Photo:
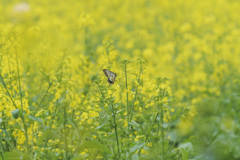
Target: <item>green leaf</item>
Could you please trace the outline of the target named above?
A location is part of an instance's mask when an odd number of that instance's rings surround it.
[[[181,109],[178,109],[172,116],[171,120],[174,121],[176,120],[177,116],[181,113]]]
[[[12,116],[15,118],[13,119],[17,119],[19,115],[19,111],[21,110],[17,109],[12,111],[11,110]]]
[[[188,143],[183,143],[179,144],[179,148],[183,148],[187,151],[188,151],[192,152],[193,150],[193,146],[191,142],[186,142]]]
[[[188,160],[188,156],[189,154],[183,147],[181,150],[182,160]]]
[[[22,158],[21,156],[21,160],[30,160],[30,157],[29,156],[25,154]]]
[[[166,128],[170,125],[164,122],[164,123],[160,125],[164,128]]]
[[[43,160],[59,160],[59,155],[57,155],[52,152],[46,152],[48,153],[44,154],[44,156]]]
[[[43,124],[43,120],[42,122],[41,118],[30,115],[28,117],[34,121],[38,122],[42,124]]]
[[[37,141],[37,145],[40,145],[45,138],[49,137],[54,135],[54,131],[51,129],[47,129],[39,138]]]
[[[140,125],[138,123],[133,120],[131,121],[133,122],[129,122],[129,124],[136,127],[137,129]]]
[[[89,154],[84,154],[86,155],[79,155],[75,156],[70,160],[77,160],[86,158],[88,155]]]
[[[15,152],[4,152],[3,154],[4,160],[21,160],[20,156]],[[2,160],[2,158],[0,155],[0,160]]]
[[[139,160],[139,157],[137,153],[135,153],[134,155],[133,153],[132,160]]]
[[[104,123],[99,126],[94,129],[101,129],[106,127],[110,127],[112,125],[109,123]]]
[[[143,142],[141,143],[136,145],[130,148],[130,154],[135,152],[139,149],[144,146],[145,142]]]
[[[119,136],[124,136],[125,134],[125,130],[119,130],[118,132]],[[114,131],[114,133],[115,133],[115,132]]]
[[[92,148],[99,149],[103,151],[108,153],[109,154],[112,152],[108,149],[110,148],[105,147],[107,146],[95,140],[90,140],[92,141],[84,141],[79,147],[78,151],[81,151],[85,149]]]
[[[170,111],[171,109],[171,107],[167,106],[169,105],[164,104],[163,105],[169,109]]]

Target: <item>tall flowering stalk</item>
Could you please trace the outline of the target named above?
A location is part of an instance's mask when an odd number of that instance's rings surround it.
[[[23,94],[21,86],[21,82],[20,73],[18,56],[17,47],[17,32],[13,31],[14,32],[11,32],[9,36],[10,38],[11,44],[12,42],[14,53],[15,51],[16,59],[17,72],[18,86],[19,93],[21,105],[21,110],[20,117],[21,117],[24,129],[24,132],[26,140],[26,146],[28,156],[29,154],[29,149],[30,151],[28,141],[29,141],[28,138],[27,125],[25,121],[24,115],[23,104]],[[9,97],[10,97],[11,100],[16,109],[17,109],[17,106],[9,92],[6,85],[5,84],[5,83],[2,76],[1,75],[1,80],[3,85],[7,92]]]
[[[128,89],[128,85],[127,81],[128,83],[127,79],[128,81],[127,77],[127,73],[128,69],[131,65],[131,61],[129,60],[124,60],[120,61],[120,64],[124,70],[125,76],[126,91],[127,107],[127,128],[128,144],[128,151],[129,149],[129,130],[130,110],[128,96],[128,91],[129,93]]]
[[[103,110],[105,115],[106,112],[104,106],[105,106],[104,102],[106,102],[108,106],[108,109],[112,112],[110,112],[112,116],[113,120],[113,122],[112,126],[114,127],[115,133],[117,144],[118,155],[118,159],[120,159],[121,155],[120,152],[120,148],[118,135],[117,126],[117,122],[116,118],[117,110],[114,106],[116,98],[117,97],[113,96],[114,89],[110,87],[110,89],[108,90],[106,89],[107,87],[103,85],[100,84],[101,81],[99,80],[95,80],[95,84],[96,84],[98,90],[100,91],[102,99],[101,100],[103,103]],[[112,91],[112,93],[109,97],[107,94],[108,91]],[[105,123],[107,123],[107,120],[105,116]],[[111,145],[110,148],[112,148]]]
[[[159,120],[157,121],[158,125],[157,130],[157,144],[159,144],[159,133],[161,129],[161,140],[162,158],[163,160],[165,156],[164,149],[164,143],[165,139],[164,132],[164,128],[163,123],[164,125],[164,119],[163,106],[164,108],[163,102],[164,104],[163,99],[164,101],[166,97],[167,99],[167,93],[165,87],[166,89],[166,81],[170,81],[168,80],[170,79],[164,78],[157,77],[156,80],[157,94],[156,99],[157,97],[158,114]],[[157,152],[157,157],[158,155],[158,150]],[[159,148],[158,146],[157,148]]]
[[[162,93],[161,103],[159,100],[159,104],[160,103],[158,107],[159,107],[160,115],[159,113],[160,117],[160,119],[161,123],[160,121],[161,125],[161,135],[162,149],[162,159],[164,159],[164,134],[163,119],[163,115],[164,117],[163,112],[163,101],[162,100],[164,96],[164,90],[165,92],[164,88],[163,91],[161,88],[160,93],[161,94]]]
[[[141,80],[140,78],[143,73],[143,72],[145,65],[145,61],[141,59],[138,59],[137,64],[139,68],[138,67],[139,71],[137,77],[136,87],[135,91],[134,100],[133,99],[130,115],[130,122],[131,122],[133,114],[134,106],[135,103],[137,98],[139,83],[140,85],[140,80]]]
[[[67,113],[67,109],[70,103],[66,98],[64,102],[63,100],[62,106],[63,104],[64,114],[64,138],[65,150],[65,154],[66,160],[68,159],[68,146],[67,135],[68,137],[67,130],[67,117],[68,119]]]

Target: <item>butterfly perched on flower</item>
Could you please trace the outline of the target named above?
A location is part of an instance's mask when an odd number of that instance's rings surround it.
[[[103,69],[103,71],[106,76],[107,78],[108,76],[108,81],[109,85],[112,84],[114,84],[114,82],[117,76],[117,74],[107,69]]]

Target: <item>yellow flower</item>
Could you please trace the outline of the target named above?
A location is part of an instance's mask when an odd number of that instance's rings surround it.
[[[171,108],[170,112],[175,112],[174,108]]]

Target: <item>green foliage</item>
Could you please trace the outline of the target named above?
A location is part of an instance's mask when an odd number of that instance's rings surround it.
[[[98,149],[103,151],[104,152],[105,152],[109,154],[111,154],[111,151],[103,144],[102,144],[99,142],[95,140],[91,140],[93,141],[85,141],[81,143],[78,149],[78,152],[80,152],[84,150],[85,149],[93,149],[91,148],[95,149]]]
[[[18,109],[11,111],[12,113],[13,118],[16,119],[17,119],[20,113],[19,114],[20,110]]]
[[[17,153],[15,152],[7,152],[3,153],[3,157],[4,158],[0,157],[1,160],[21,160],[21,159]]]

